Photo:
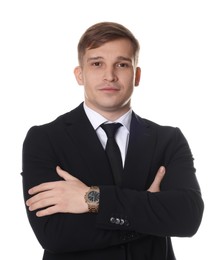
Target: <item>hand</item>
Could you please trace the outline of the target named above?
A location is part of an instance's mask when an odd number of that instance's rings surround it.
[[[150,187],[149,187],[148,191],[153,192],[159,192],[160,190],[160,185],[163,178],[165,174],[166,170],[164,166],[161,166],[158,170],[154,180]]]
[[[28,206],[30,211],[38,210],[36,214],[39,218],[40,217],[57,213],[84,213],[88,211],[88,207],[84,199],[84,195],[89,189],[89,187],[79,180],[57,166],[56,169],[58,175],[65,180],[59,181],[49,182],[43,183],[30,189],[28,192],[32,197],[26,201],[26,205]]]

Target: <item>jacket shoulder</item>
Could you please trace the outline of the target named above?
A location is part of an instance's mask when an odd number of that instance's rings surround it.
[[[39,125],[35,125],[30,128],[29,131],[34,128],[34,129],[36,128],[44,130],[48,129],[53,128],[53,129],[60,126],[64,124],[69,124],[77,120],[78,120],[79,116],[83,114],[81,113],[84,113],[82,104],[80,104],[80,105],[72,110],[67,112],[63,114],[58,116],[58,117],[51,121],[47,123]]]
[[[152,129],[153,130],[161,132],[173,132],[179,130],[179,128],[174,126],[164,125],[162,125],[148,119],[141,117],[134,113],[134,116],[139,123],[143,125]]]

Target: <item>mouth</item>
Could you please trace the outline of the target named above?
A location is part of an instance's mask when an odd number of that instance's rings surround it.
[[[115,86],[111,86],[107,85],[109,86],[104,86],[100,88],[100,91],[109,92],[117,92],[121,90],[117,87]]]
[[[101,91],[115,91],[113,92],[118,91],[120,90],[116,88],[102,88]]]

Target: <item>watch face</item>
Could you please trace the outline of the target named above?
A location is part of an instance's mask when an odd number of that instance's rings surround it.
[[[88,199],[92,202],[98,202],[99,201],[99,197],[100,193],[96,191],[90,191],[88,194]]]

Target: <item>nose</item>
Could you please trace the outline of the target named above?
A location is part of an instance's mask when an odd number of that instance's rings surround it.
[[[104,73],[104,81],[113,82],[117,81],[118,77],[117,77],[115,69],[112,67],[107,67]]]

